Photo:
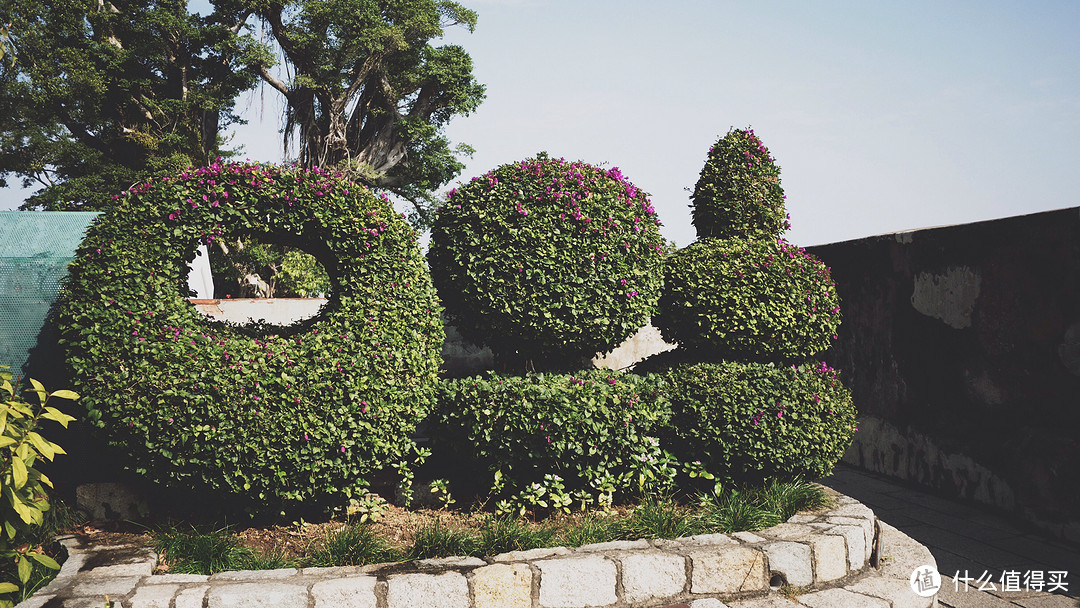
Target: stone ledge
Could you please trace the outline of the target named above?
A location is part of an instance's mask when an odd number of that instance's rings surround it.
[[[715,534],[668,540],[621,541],[570,548],[559,547],[508,553],[485,559],[457,557],[361,567],[312,568],[218,573],[212,576],[136,575],[154,555],[135,547],[117,551],[119,563],[101,559],[106,549],[69,545],[70,563],[55,581],[21,606],[77,607],[101,600],[106,593],[123,608],[168,608],[246,606],[264,608],[291,608],[296,605],[389,608],[450,605],[456,608],[551,608],[688,606],[692,608],[765,608],[783,600],[777,592],[781,586],[793,587],[799,605],[813,608],[843,597],[857,605],[929,608],[937,601],[916,596],[908,586],[907,576],[918,566],[935,563],[928,550],[885,524],[879,525],[871,509],[841,494],[833,510],[795,515],[783,524],[751,533]],[[901,546],[905,564],[885,562],[879,570],[869,566],[881,557],[869,553],[884,542],[893,554]],[[92,552],[96,567],[82,571]],[[885,539],[873,536],[879,528]]]

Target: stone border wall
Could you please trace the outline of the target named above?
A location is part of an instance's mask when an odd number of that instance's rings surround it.
[[[290,569],[232,572],[211,575],[150,575],[158,557],[145,548],[81,547],[74,538],[64,541],[70,552],[58,578],[20,607],[90,605],[107,595],[125,608],[240,608],[244,607],[377,608],[520,608],[648,607],[721,597],[728,599],[762,596],[784,585],[808,589],[834,585],[877,562],[877,520],[871,509],[841,494],[834,509],[815,514],[800,514],[779,525],[762,531],[704,535],[672,540],[617,541],[574,548],[549,548],[507,553],[485,560],[466,556],[377,566]]]

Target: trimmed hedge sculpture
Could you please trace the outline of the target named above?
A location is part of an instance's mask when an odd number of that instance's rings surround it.
[[[778,167],[752,130],[733,130],[713,146],[694,193],[694,221],[700,240],[674,253],[666,269],[659,314],[653,320],[666,340],[678,343],[679,348],[641,362],[634,370],[664,373],[670,384],[672,418],[663,435],[664,445],[682,459],[699,459],[706,471],[725,483],[757,483],[767,478],[818,477],[828,475],[851,441],[855,428],[855,412],[848,392],[828,365],[807,363],[835,340],[840,320],[839,299],[828,268],[816,258],[778,237],[787,225]]]
[[[820,478],[828,475],[849,445],[856,429],[855,414],[850,393],[840,382],[835,371],[824,364],[785,367],[769,364],[722,361],[676,366],[666,373],[671,385],[672,422],[665,427],[664,445],[684,460],[701,460],[709,471],[725,482],[756,483],[765,479]]]
[[[482,470],[482,481],[494,480],[489,493],[508,498],[506,505],[555,508],[568,505],[571,498],[577,505],[608,506],[614,496],[669,486],[676,472],[661,451],[657,438],[670,416],[663,378],[592,369],[562,374],[505,375],[489,372],[478,376],[444,381],[440,384],[438,409],[433,420],[439,432],[432,435],[436,446],[449,448],[473,475]]]
[[[751,129],[732,129],[711,148],[692,195],[692,223],[696,227],[699,238],[775,238],[789,227],[784,202],[786,198],[780,185],[780,170],[768,150]]]
[[[663,250],[658,220],[645,192],[628,182],[616,167],[606,171],[584,163],[541,156],[502,166],[451,192],[447,204],[438,210],[428,257],[435,283],[449,319],[468,341],[488,345],[499,359],[521,362],[531,361],[535,367],[574,368],[596,353],[609,351],[646,324],[654,311],[661,287]]]
[[[700,240],[676,252],[665,269],[664,290],[660,300],[660,313],[653,320],[666,340],[690,348],[708,348],[714,357],[748,361],[804,361],[827,348],[835,336],[840,321],[838,297],[827,266],[804,250],[782,241],[754,241],[709,238]]]
[[[383,198],[330,172],[258,165],[219,163],[170,178],[156,179],[122,193],[113,211],[98,218],[77,253],[60,304],[62,339],[90,420],[113,445],[129,454],[131,468],[160,483],[206,489],[237,498],[250,509],[268,511],[341,507],[366,488],[365,476],[405,458],[412,448],[413,427],[431,407],[444,336],[439,305],[417,245],[417,235]],[[320,315],[274,333],[208,321],[186,299],[186,264],[199,242],[211,244],[225,232],[298,246],[315,255],[331,276],[332,296]]]

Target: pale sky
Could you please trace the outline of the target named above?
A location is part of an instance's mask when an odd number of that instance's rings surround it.
[[[454,119],[446,131],[451,140],[476,147],[461,180],[539,152],[620,168],[633,183],[650,193],[667,235],[682,247],[696,238],[689,217],[689,197],[709,147],[732,127],[752,126],[778,161],[793,226],[786,238],[799,245],[819,244],[908,229],[967,222],[1080,205],[1080,0],[1012,2],[741,1],[461,0],[480,14],[476,31],[451,30],[445,39],[463,46],[473,59],[475,77],[487,86],[487,99],[471,117]],[[238,106],[250,124],[237,128],[236,143],[245,145],[245,158],[281,162],[279,94],[265,87],[240,98]],[[0,208],[18,206],[21,195],[0,191]]]

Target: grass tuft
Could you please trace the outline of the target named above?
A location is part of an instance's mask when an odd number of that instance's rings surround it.
[[[476,550],[473,554],[480,557],[496,555],[511,551],[522,551],[542,547],[550,546],[556,542],[556,529],[549,525],[532,525],[520,519],[509,517],[487,517],[482,524]]]
[[[472,532],[465,530],[456,530],[442,524],[439,517],[431,522],[417,528],[413,542],[406,552],[405,560],[413,560],[455,556],[467,556],[477,554],[479,545],[478,537]]]
[[[390,544],[380,536],[367,524],[347,524],[342,528],[329,532],[322,547],[312,551],[304,562],[305,566],[313,567],[330,566],[354,566],[399,561],[402,557],[400,550]]]

